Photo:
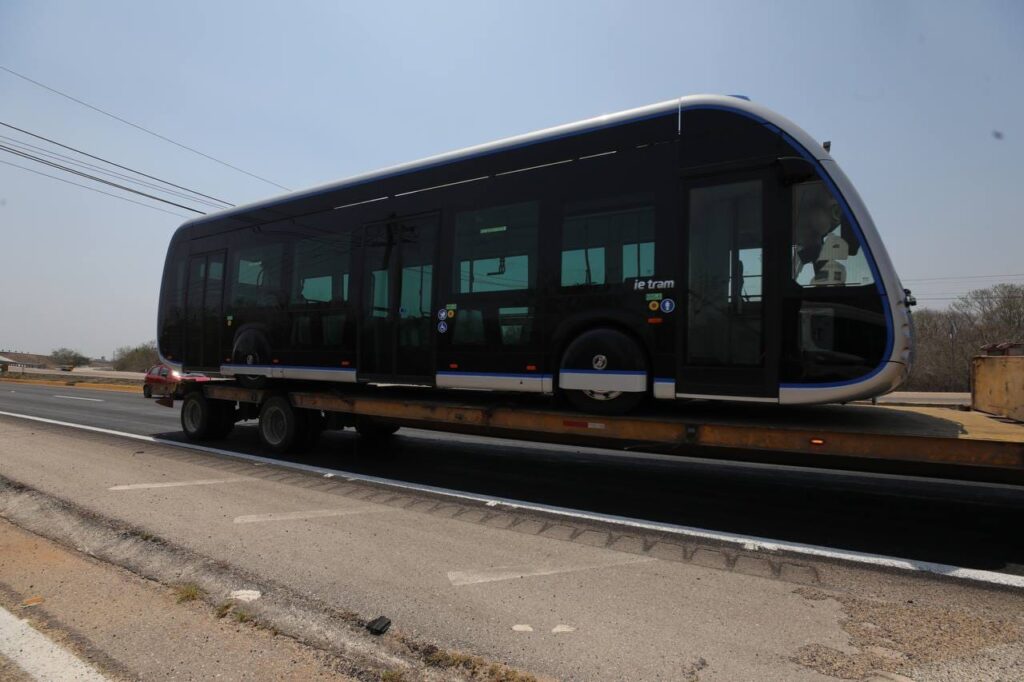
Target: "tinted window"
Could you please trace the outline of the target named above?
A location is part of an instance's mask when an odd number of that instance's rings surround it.
[[[653,275],[655,258],[654,226],[654,208],[649,205],[624,206],[620,204],[601,208],[584,204],[568,205],[563,225],[561,268],[561,286],[578,286],[620,283],[628,279]]]
[[[856,286],[873,284],[874,280],[865,254],[853,230],[844,222],[841,207],[821,181],[796,184],[792,189],[793,224],[792,245],[792,276],[794,281],[804,287],[841,286]]]
[[[472,293],[519,290],[533,288],[536,282],[538,202],[527,202],[458,213],[456,217],[455,251],[457,293]]]
[[[349,293],[350,255],[349,239],[341,237],[318,237],[299,240],[295,245],[293,273],[292,301],[299,303],[319,303],[348,301]]]
[[[281,278],[283,246],[278,243],[240,247],[232,255],[232,275],[230,301],[234,306],[255,305],[277,305],[283,295]]]

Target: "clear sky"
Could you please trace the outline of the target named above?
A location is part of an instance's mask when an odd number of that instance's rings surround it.
[[[293,189],[515,134],[694,93],[742,93],[794,120],[819,140],[832,140],[832,152],[864,196],[900,274],[925,305],[942,306],[948,297],[999,278],[919,281],[923,278],[1015,274],[1006,281],[1024,281],[1024,220],[1024,2],[827,2],[625,2],[547,0],[543,2],[268,2],[216,2],[183,0],[167,3],[0,0],[0,64],[115,114]],[[154,338],[156,298],[167,240],[182,219],[0,165],[0,348],[46,353],[66,344],[95,357]],[[270,185],[196,156],[0,71],[0,120],[237,203],[280,193]],[[0,160],[36,167],[0,151]]]

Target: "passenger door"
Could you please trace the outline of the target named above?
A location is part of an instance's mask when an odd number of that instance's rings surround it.
[[[778,397],[779,335],[777,271],[779,259],[775,256],[780,230],[785,232],[777,174],[766,169],[684,179],[682,187],[685,222],[684,259],[687,282],[686,308],[683,312],[676,392],[692,396],[732,396],[771,401]]]
[[[365,226],[362,253],[361,303],[358,375],[360,380],[434,384],[435,375],[435,318],[434,307],[436,279],[434,269],[437,258],[438,214],[394,219]]]
[[[225,255],[224,251],[195,255],[189,259],[186,295],[186,328],[184,348],[184,366],[189,368],[219,371],[220,363]]]

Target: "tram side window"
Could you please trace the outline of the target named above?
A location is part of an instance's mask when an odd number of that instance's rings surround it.
[[[231,302],[236,307],[251,306],[274,306],[283,303],[283,293],[281,285],[283,246],[279,244],[265,244],[241,248],[234,251],[232,258]]]
[[[840,205],[821,181],[796,184],[792,191],[793,220],[792,251],[792,280],[802,287],[834,287],[872,285],[874,281],[865,253],[852,229],[844,221]]]
[[[655,249],[655,232],[654,209],[649,205],[625,207],[619,206],[596,208],[592,205],[578,204],[567,206],[563,227],[561,266],[561,283],[563,287],[617,284],[632,278],[654,275]]]
[[[316,238],[301,239],[295,244],[293,274],[292,299],[293,303],[318,303],[345,302],[349,300],[350,251],[348,240],[334,237],[328,238]]]
[[[533,289],[536,281],[539,204],[534,201],[457,213],[456,218],[454,261],[456,269],[457,293],[464,294]]]

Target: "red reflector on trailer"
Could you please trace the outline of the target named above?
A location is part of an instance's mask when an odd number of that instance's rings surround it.
[[[575,428],[596,429],[605,429],[606,425],[600,422],[593,422],[577,420],[563,420],[563,426]]]
[[[346,360],[341,361],[341,367],[347,367],[351,365],[350,361]]]
[[[526,368],[527,371],[536,371],[538,366],[530,364],[532,365],[527,365]]]
[[[651,317],[653,318],[648,318],[648,323],[653,324],[660,324],[663,322],[663,318],[659,317]]]
[[[272,362],[273,364],[277,364],[279,363],[279,359],[273,359]]]
[[[449,369],[456,370],[454,369],[458,369],[459,365],[456,363],[450,363],[449,365]]]

